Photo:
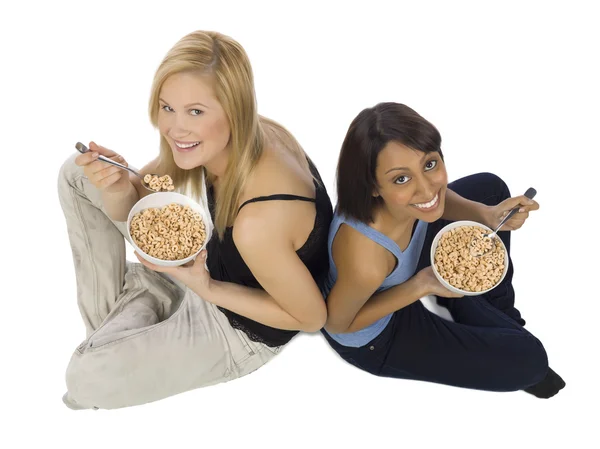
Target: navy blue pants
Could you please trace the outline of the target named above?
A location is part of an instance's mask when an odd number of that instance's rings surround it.
[[[383,332],[366,345],[358,348],[346,347],[333,340],[323,331],[330,345],[341,357],[358,368],[378,376],[426,381],[468,388],[495,391],[511,391],[522,390],[543,380],[548,370],[548,361],[546,353],[540,341],[523,328],[524,322],[514,304],[515,296],[512,284],[513,266],[509,256],[509,269],[503,282],[490,292],[477,296],[452,299],[438,297],[438,303],[448,308],[455,322],[448,321],[430,312],[418,301],[395,312]],[[499,177],[488,173],[482,173],[463,178],[449,184],[449,188],[465,198],[489,205],[495,205],[511,196],[508,187]],[[428,231],[416,272],[430,265],[429,253],[433,239],[439,230],[451,222],[444,220],[439,220],[428,225]],[[510,231],[498,233],[510,254]]]

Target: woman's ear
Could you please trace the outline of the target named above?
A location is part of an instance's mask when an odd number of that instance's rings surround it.
[[[378,198],[380,197],[379,188],[378,190],[379,186],[378,184],[375,180],[372,185],[372,191],[371,196],[374,198]]]

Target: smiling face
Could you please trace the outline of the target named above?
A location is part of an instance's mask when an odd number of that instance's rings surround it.
[[[397,221],[402,221],[412,218],[428,222],[433,222],[441,218],[444,211],[445,198],[447,187],[447,175],[444,163],[439,152],[433,151],[428,153],[412,149],[397,142],[391,141],[382,149],[377,158],[376,178],[378,187],[372,196],[380,196],[383,201],[383,206]]]
[[[170,145],[175,163],[179,168],[188,170],[203,165],[210,172],[216,173],[224,171],[228,158],[228,145],[230,138],[230,126],[224,110],[215,95],[210,78],[190,72],[183,72],[170,75],[161,86],[159,97],[158,128],[161,134]]]

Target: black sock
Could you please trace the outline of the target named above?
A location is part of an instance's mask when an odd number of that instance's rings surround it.
[[[566,384],[562,378],[549,367],[547,374],[543,380],[536,384],[532,386],[525,389],[526,392],[534,395],[539,398],[549,398],[553,396],[561,390]]]

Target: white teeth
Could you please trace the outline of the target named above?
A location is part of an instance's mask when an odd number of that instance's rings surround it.
[[[432,207],[438,200],[438,194],[436,194],[436,195],[431,201],[427,203],[415,204],[413,205],[419,208],[426,209]]]
[[[189,144],[181,144],[177,142],[174,143],[178,146],[178,147],[183,149],[192,147],[198,144],[200,143],[198,142],[197,142]]]

